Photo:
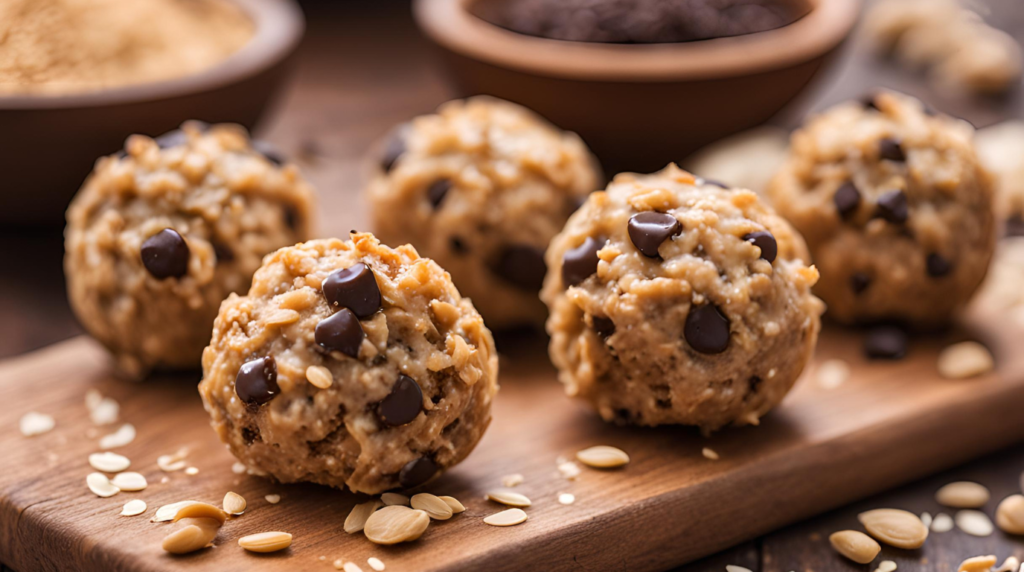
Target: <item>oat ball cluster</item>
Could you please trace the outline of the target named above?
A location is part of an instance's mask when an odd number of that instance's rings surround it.
[[[293,164],[281,164],[279,157],[259,151],[241,127],[188,122],[180,129],[154,139],[133,134],[120,153],[100,159],[67,211],[65,271],[71,305],[83,327],[113,352],[121,371],[131,376],[140,377],[152,368],[197,368],[219,306],[228,293],[245,291],[264,255],[310,237],[315,195]]]
[[[922,326],[940,325],[966,304],[985,276],[994,247],[993,183],[990,175],[981,167],[973,145],[973,128],[966,122],[931,112],[913,98],[894,93],[880,93],[865,101],[845,103],[825,112],[794,133],[788,158],[770,185],[769,193],[776,209],[804,235],[822,277],[814,291],[828,304],[828,316],[845,323],[895,320]]]
[[[584,198],[601,184],[601,174],[593,156],[575,134],[560,131],[523,107],[486,96],[444,104],[436,114],[419,117],[396,131],[387,144],[368,192],[375,232],[386,244],[411,244],[449,271],[461,292],[472,299],[493,329],[543,323],[546,310],[537,298],[545,273],[543,254],[549,242]]]
[[[392,489],[416,487],[461,461],[475,446],[491,421],[490,406],[497,389],[498,363],[492,336],[469,299],[461,297],[447,273],[432,260],[420,257],[410,245],[391,249],[369,234],[353,234],[350,241],[334,239],[316,240],[282,249],[269,256],[254,277],[248,296],[231,295],[223,304],[213,327],[213,337],[203,355],[204,378],[198,387],[216,432],[242,462],[283,482],[307,481],[372,494]]]
[[[818,278],[817,270],[804,264],[808,257],[803,240],[751,191],[717,187],[673,166],[652,175],[619,174],[605,191],[594,193],[553,241],[547,253],[548,273],[541,296],[549,308],[550,354],[568,394],[590,401],[605,420],[643,425],[688,424],[710,431],[728,424],[753,424],[782,400],[810,358],[816,343],[823,305],[809,290]]]

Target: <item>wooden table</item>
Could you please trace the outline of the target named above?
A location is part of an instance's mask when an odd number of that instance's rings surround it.
[[[326,230],[347,229],[363,219],[362,203],[353,199],[361,188],[365,148],[394,124],[430,110],[453,95],[410,19],[407,2],[384,0],[327,1],[307,4],[309,32],[300,54],[295,81],[261,134],[299,158],[303,168],[319,189],[329,211],[345,213],[343,219],[327,221]],[[839,559],[827,544],[828,533],[855,525],[857,511],[886,505],[925,506],[937,487],[954,479],[978,480],[990,487],[996,500],[1020,488],[1019,475],[1024,466],[1024,447],[1018,446],[974,463],[787,528],[682,569],[686,571],[722,571],[727,563],[745,566],[756,572],[803,570],[819,572],[866,569]],[[5,229],[0,232],[0,245],[8,262],[0,268],[0,313],[6,326],[0,332],[0,358],[26,352],[80,332],[64,300],[61,265],[62,243],[59,229]],[[863,93],[877,86],[892,87],[922,97],[938,108],[966,118],[980,126],[1024,114],[1024,98],[1018,93],[1002,99],[966,100],[932,92],[922,77],[876,60],[867,53],[861,40],[851,40],[836,66],[802,98],[778,117],[776,123],[792,127],[808,112]],[[898,562],[901,570],[955,570],[956,564],[970,555],[994,553],[1002,559],[1011,554],[1024,558],[1024,544],[998,533],[984,539],[952,531],[919,552],[885,552]],[[993,13],[988,19],[1021,39],[1024,35],[1024,13],[1019,0],[986,0]]]

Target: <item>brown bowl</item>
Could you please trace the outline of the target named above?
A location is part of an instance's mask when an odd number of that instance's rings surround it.
[[[488,94],[523,104],[564,128],[579,133],[611,172],[622,170],[651,171],[678,160],[707,143],[766,121],[801,91],[852,30],[860,11],[860,0],[810,0],[811,11],[801,19],[785,27],[749,35],[672,44],[613,44],[560,41],[519,34],[491,24],[471,13],[473,0],[415,0],[414,13],[420,27],[439,47],[462,95]]]
[[[0,188],[0,222],[17,224],[56,223],[62,222],[66,206],[92,168],[97,158],[120,149],[128,135],[135,133],[158,135],[174,129],[187,119],[239,123],[252,130],[282,82],[287,65],[303,33],[304,21],[301,11],[292,0],[232,0],[254,21],[255,35],[246,45],[219,64],[200,73],[176,79],[82,94],[59,96],[0,96],[0,173],[4,174]]]

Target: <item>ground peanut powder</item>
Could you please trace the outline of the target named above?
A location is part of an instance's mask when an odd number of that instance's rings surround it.
[[[28,94],[61,95],[87,92],[182,77],[210,68],[241,48],[253,36],[253,23],[237,6],[222,0],[5,0],[0,3],[0,94]]]

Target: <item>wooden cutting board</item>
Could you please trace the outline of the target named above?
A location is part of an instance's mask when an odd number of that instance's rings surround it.
[[[842,358],[852,364],[853,376],[839,388],[825,389],[814,380],[814,365],[784,404],[757,427],[724,430],[707,440],[690,428],[619,428],[603,423],[581,405],[564,397],[546,357],[543,339],[505,340],[500,390],[490,431],[467,461],[426,488],[462,499],[468,510],[444,522],[434,522],[418,542],[383,548],[342,530],[348,509],[365,498],[319,486],[281,485],[232,471],[233,460],[209,427],[195,387],[199,374],[130,384],[110,377],[105,353],[87,338],[76,339],[0,365],[0,452],[0,560],[17,570],[142,571],[199,570],[217,571],[330,570],[335,558],[351,559],[368,572],[367,557],[380,557],[389,571],[524,570],[662,570],[717,551],[790,523],[1010,444],[1024,436],[1024,352],[1020,351],[1021,330],[977,306],[957,332],[915,342],[907,359],[897,362],[866,362],[861,356],[861,333],[826,327],[816,359]],[[83,396],[92,387],[120,401],[123,420],[138,428],[136,441],[119,449],[150,482],[148,490],[101,499],[86,488],[87,455],[98,450],[96,432],[88,420]],[[244,515],[225,524],[213,548],[181,558],[162,553],[159,542],[175,525],[150,523],[156,507],[189,498],[218,504],[229,489],[242,494],[250,504]],[[999,363],[995,373],[973,380],[942,380],[934,370],[938,349],[969,334],[991,347]],[[487,526],[481,520],[502,508],[483,499],[486,490],[501,487],[502,476],[520,472],[526,479],[516,490],[533,499],[527,523],[506,529]],[[574,482],[556,472],[556,458],[599,443],[626,450],[633,460],[622,470],[600,471],[586,468]],[[293,533],[293,546],[283,553],[252,555],[237,547],[238,537],[271,529]],[[58,420],[54,431],[31,438],[20,435],[18,419],[29,410],[51,414]],[[191,446],[189,461],[200,473],[164,473],[155,466],[156,457]],[[150,509],[140,517],[119,517],[124,502],[145,499]],[[556,501],[562,491],[575,494],[576,503],[566,507]],[[700,450],[709,445],[722,456],[717,462],[704,458]],[[271,493],[282,496],[275,506],[264,499]]]

